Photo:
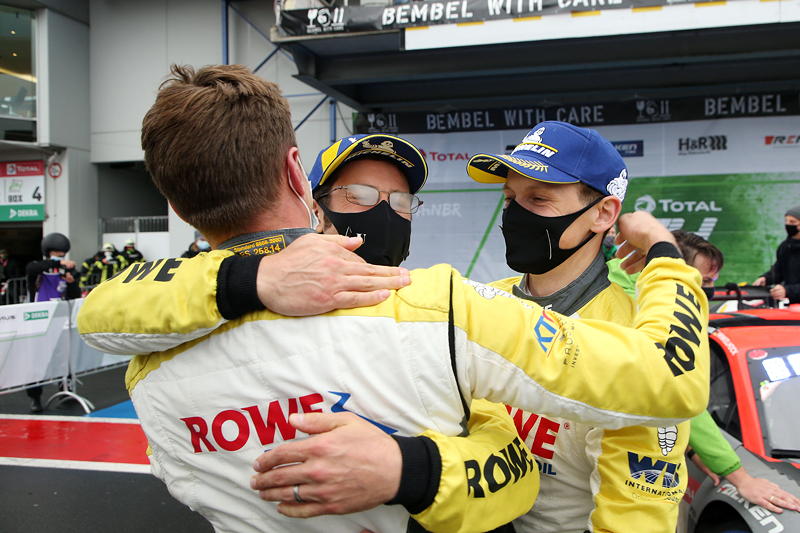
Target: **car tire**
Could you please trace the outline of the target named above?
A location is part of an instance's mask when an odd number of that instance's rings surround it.
[[[705,527],[696,529],[694,533],[752,533],[752,531],[743,520],[728,520],[727,521],[709,525]]]

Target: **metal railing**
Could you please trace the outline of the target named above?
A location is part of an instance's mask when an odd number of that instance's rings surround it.
[[[27,282],[27,278],[23,277],[19,277],[17,278],[10,278],[0,283],[0,305],[10,305],[28,302]]]
[[[168,231],[168,216],[146,216],[142,217],[113,217],[100,219],[100,234],[109,233],[133,233],[156,232],[164,232]]]

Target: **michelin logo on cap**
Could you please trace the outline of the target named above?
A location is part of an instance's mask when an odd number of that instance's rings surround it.
[[[627,170],[623,168],[619,175],[610,182],[607,186],[607,191],[612,195],[620,199],[621,201],[624,200],[628,184],[627,174]]]
[[[547,158],[549,158],[558,153],[559,150],[552,146],[543,143],[542,136],[547,129],[544,127],[540,127],[525,137],[519,145],[517,145],[512,154],[514,154],[520,151],[531,151]]]

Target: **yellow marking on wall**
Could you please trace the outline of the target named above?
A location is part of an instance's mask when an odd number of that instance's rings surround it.
[[[632,12],[642,12],[661,11],[663,8],[663,6],[651,6],[647,7],[636,7],[632,8]]]
[[[455,24],[458,26],[471,26],[480,25],[484,24],[484,21],[476,21],[474,22],[465,22]]]
[[[702,2],[698,2],[694,3],[695,7],[706,7],[719,6],[723,6],[727,4],[727,0],[720,0],[722,1]]]
[[[602,11],[596,10],[594,11],[572,11],[571,14],[573,17],[592,16],[600,15]]]
[[[414,27],[406,27],[405,30],[408,31],[425,30],[429,29],[429,26],[416,26]]]

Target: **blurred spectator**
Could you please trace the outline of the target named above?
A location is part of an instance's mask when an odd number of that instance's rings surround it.
[[[70,241],[66,236],[60,233],[50,233],[43,238],[41,242],[42,260],[30,262],[26,267],[29,296],[30,301],[48,301],[54,299],[72,299],[80,297],[80,289],[77,281],[78,277],[74,262],[65,258],[66,254],[70,248]],[[31,401],[31,412],[41,412],[43,408],[41,403],[42,385],[25,390]]]
[[[82,277],[83,288],[90,290],[95,285],[103,282],[127,267],[128,262],[124,255],[120,254],[116,249],[112,243],[106,242],[96,256],[97,258],[90,266]]]
[[[130,264],[138,262],[143,262],[144,260],[143,254],[135,247],[135,243],[134,239],[130,238],[125,241],[125,244],[122,253],[129,265]]]
[[[788,298],[790,303],[800,303],[800,204],[787,210],[784,218],[787,237],[779,246],[776,254],[777,260],[770,269],[755,281],[753,285],[764,286],[771,286],[770,293],[772,297],[779,300]]]
[[[697,269],[700,273],[702,278],[702,286],[706,288],[713,288],[724,263],[723,253],[714,245],[702,237],[693,233],[687,232],[680,230],[676,230],[672,232],[676,239],[687,264],[691,265]]]
[[[191,258],[204,251],[208,251],[212,248],[203,235],[199,235],[189,246],[189,248],[180,256],[183,258]]]
[[[20,277],[23,275],[23,271],[17,262],[12,258],[10,256],[7,249],[0,249],[0,282],[5,282],[7,279]]]
[[[698,270],[702,278],[702,284],[709,299],[713,294],[713,288],[724,263],[723,254],[716,246],[697,234],[674,229],[673,233],[686,262]],[[638,273],[630,275],[625,272],[620,265],[623,259],[613,258],[607,264],[609,271],[609,280],[621,286],[630,296],[635,297],[635,285],[638,278]]]
[[[25,284],[23,276],[24,274],[23,270],[18,262],[9,256],[7,249],[0,249],[0,305],[13,304],[20,303],[25,301]]]
[[[607,232],[603,239],[601,250],[603,254],[606,261],[612,260],[616,251],[618,247],[615,243],[615,239],[617,234],[615,226],[612,226]]]
[[[89,275],[95,262],[99,261],[103,255],[103,250],[97,252],[92,256],[85,259],[81,265],[80,272],[80,287],[85,291],[87,287],[91,287],[99,283],[98,281],[89,279]],[[96,276],[99,280],[99,272],[97,272]]]

